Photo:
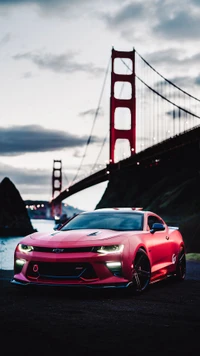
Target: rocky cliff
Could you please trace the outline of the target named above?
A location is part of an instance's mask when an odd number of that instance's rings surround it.
[[[26,209],[24,201],[23,201],[19,192],[9,178],[5,177],[0,184],[0,236],[24,236],[35,231],[32,225]]]
[[[171,156],[162,160],[146,165],[142,163],[139,165],[133,165],[126,169],[116,171],[112,173],[106,190],[96,208],[109,207],[141,207],[145,210],[149,210],[159,214],[169,225],[178,226],[183,236],[186,246],[187,252],[200,252],[200,175],[199,144],[183,147],[178,151],[172,152]]]

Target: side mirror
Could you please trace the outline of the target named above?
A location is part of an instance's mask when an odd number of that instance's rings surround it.
[[[165,230],[165,226],[161,223],[154,223],[152,226],[151,230],[150,231],[152,234],[156,232],[157,231],[164,231]]]

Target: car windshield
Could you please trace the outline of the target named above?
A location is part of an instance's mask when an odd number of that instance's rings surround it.
[[[93,213],[85,213],[78,215],[71,220],[62,227],[61,231],[71,230],[86,229],[108,229],[120,231],[143,230],[143,214],[137,213],[119,213],[121,212],[113,213],[114,212],[108,213],[98,213],[91,212]]]

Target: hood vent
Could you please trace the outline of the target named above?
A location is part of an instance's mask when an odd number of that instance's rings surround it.
[[[54,236],[59,233],[61,232],[59,231],[57,231],[52,233],[51,232],[50,236]]]
[[[96,231],[94,232],[93,232],[87,235],[88,236],[96,236],[101,233],[100,231]]]

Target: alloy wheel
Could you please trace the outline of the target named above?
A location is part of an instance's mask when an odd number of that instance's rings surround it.
[[[176,279],[179,280],[184,280],[186,275],[186,258],[184,249],[181,249],[181,250],[178,256],[178,260],[176,270]]]
[[[133,268],[132,287],[137,294],[143,292],[148,286],[150,282],[151,274],[151,268],[149,259],[145,251],[141,249],[139,249],[134,262],[133,264]]]

